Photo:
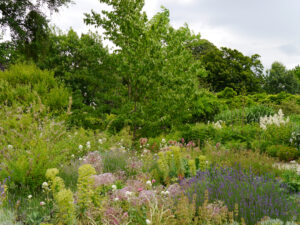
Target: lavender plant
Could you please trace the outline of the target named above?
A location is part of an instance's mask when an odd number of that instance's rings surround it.
[[[282,219],[282,221],[295,220],[300,218],[300,206],[289,198],[288,191],[286,187],[272,177],[267,175],[259,176],[254,175],[251,170],[247,171],[240,169],[234,169],[229,167],[223,168],[217,166],[204,171],[198,171],[197,175],[191,179],[182,183],[183,188],[187,190],[186,193],[191,200],[196,193],[196,199],[197,207],[203,204],[205,191],[207,190],[209,194],[209,200],[212,202],[216,200],[222,200],[231,212],[234,210],[235,204],[238,204],[238,218],[234,218],[240,220],[244,217],[246,224],[250,225],[255,224],[265,216]]]

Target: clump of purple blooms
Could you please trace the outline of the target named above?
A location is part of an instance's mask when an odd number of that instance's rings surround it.
[[[223,201],[230,211],[234,211],[235,207],[238,203],[239,219],[244,218],[246,223],[250,225],[255,224],[264,217],[267,216],[271,218],[278,218],[284,221],[300,219],[300,207],[296,202],[289,198],[289,194],[287,188],[281,183],[269,175],[257,176],[250,170],[248,171],[232,168],[216,166],[205,171],[198,171],[196,176],[188,180],[186,180],[181,184],[186,191],[187,195],[191,200],[195,194],[197,207],[203,204],[205,191],[207,190],[209,195],[209,201],[212,202],[219,200]]]

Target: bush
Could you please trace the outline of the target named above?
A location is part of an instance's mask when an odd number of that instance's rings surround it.
[[[218,200],[223,201],[230,211],[234,211],[236,204],[238,205],[239,219],[244,218],[246,223],[250,225],[254,225],[265,216],[269,216],[273,218],[278,218],[284,221],[292,220],[300,217],[300,206],[289,198],[288,190],[282,186],[280,182],[277,182],[274,178],[267,175],[259,176],[254,175],[251,170],[247,171],[225,167],[221,168],[217,166],[206,171],[199,171],[195,177],[183,183],[183,188],[187,190],[186,193],[192,201],[194,193],[196,196],[196,203],[198,208],[205,200],[204,194],[206,190],[208,191],[209,201],[212,202]]]
[[[290,190],[292,192],[296,193],[300,192],[300,174],[298,174],[296,170],[284,170],[281,176],[281,177],[283,180],[283,181],[287,186]]]
[[[197,93],[196,96],[197,96],[193,103],[192,110],[191,109],[192,115],[192,121],[190,122],[204,122],[213,120],[214,116],[219,113],[223,110],[227,108],[225,104],[216,97],[216,96],[209,92],[203,91],[204,92]]]
[[[278,156],[280,160],[286,161],[290,161],[298,158],[299,156],[299,152],[296,148],[292,147],[284,146],[280,146],[278,149],[277,156]]]
[[[270,125],[268,125],[266,130],[263,132],[261,134],[260,138],[264,141],[266,141],[271,143],[274,145],[290,145],[291,143],[290,144],[291,135],[294,129],[294,124],[290,123],[286,123],[286,124],[278,126],[274,124]]]
[[[258,126],[248,125],[249,124],[242,126],[231,126],[229,127],[227,126],[221,129],[216,130],[214,140],[215,142],[219,142],[223,144],[225,144],[229,142],[241,142],[239,143],[245,142],[250,149],[250,143],[254,140],[256,140],[259,135],[262,131],[261,130]]]
[[[233,88],[227,87],[222,91],[217,94],[218,98],[224,98],[228,99],[233,98],[236,96],[237,96],[237,92],[232,89]]]
[[[290,161],[298,158],[299,154],[299,152],[296,148],[292,147],[285,146],[281,145],[272,145],[267,148],[266,153],[273,157],[277,157],[281,160],[286,161]]]
[[[182,132],[182,137],[184,138],[185,142],[193,141],[197,143],[200,141],[200,145],[203,146],[204,142],[209,139],[213,139],[216,131],[215,130],[211,125],[207,125],[202,123],[198,123],[194,125],[189,125],[184,128]]]
[[[60,121],[54,120],[44,116],[48,112],[43,109],[43,105],[34,105],[25,111],[20,108],[12,107],[3,107],[0,111],[0,121],[1,125],[0,134],[0,148],[2,152],[0,156],[0,180],[9,177],[8,184],[10,191],[15,187],[19,187],[22,191],[26,189],[38,189],[44,180],[44,175],[47,169],[52,167],[56,167],[70,160],[72,154],[79,156],[83,156],[88,148],[78,149],[79,143],[80,145],[84,139],[86,143],[87,136],[86,132],[82,130],[72,131],[68,131],[64,123]]]
[[[10,106],[14,104],[25,106],[29,106],[34,102],[41,102],[52,111],[59,111],[66,110],[69,100],[70,92],[56,81],[54,77],[53,73],[46,70],[42,70],[38,69],[35,65],[31,64],[19,64],[11,66],[8,70],[2,72],[0,69],[0,102],[6,102],[6,104]]]

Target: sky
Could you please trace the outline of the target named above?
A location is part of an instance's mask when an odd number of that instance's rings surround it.
[[[227,47],[239,50],[246,55],[259,54],[265,69],[268,69],[274,61],[282,62],[286,67],[290,69],[300,64],[300,18],[299,14],[300,4],[300,0],[145,0],[145,5],[144,9],[150,19],[156,13],[161,11],[161,5],[170,10],[170,20],[173,27],[177,28],[187,23],[190,28],[195,33],[200,33],[202,38],[207,39],[218,47]],[[106,5],[100,4],[98,0],[73,0],[75,4],[62,8],[59,13],[50,15],[51,22],[64,31],[66,31],[71,27],[79,33],[85,33],[90,29],[96,31],[93,27],[87,26],[83,23],[84,13],[88,13],[92,9],[98,12],[104,9],[108,9]]]

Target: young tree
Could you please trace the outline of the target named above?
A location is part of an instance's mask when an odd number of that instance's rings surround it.
[[[104,28],[106,38],[113,42],[116,47],[115,53],[116,57],[115,63],[118,72],[121,77],[126,88],[126,94],[121,111],[121,114],[132,127],[136,137],[137,127],[148,131],[153,130],[147,135],[154,135],[162,131],[163,129],[181,122],[185,117],[189,116],[189,108],[192,97],[197,86],[197,76],[202,76],[206,73],[198,61],[194,60],[191,52],[186,46],[195,40],[199,39],[199,36],[193,35],[187,26],[181,28],[177,30],[171,27],[169,23],[169,11],[163,8],[162,12],[158,13],[150,20],[147,19],[146,13],[142,11],[144,4],[144,0],[100,0],[100,2],[105,3],[113,8],[110,12],[103,10],[101,14],[94,12],[86,15],[85,23],[91,24]]]

